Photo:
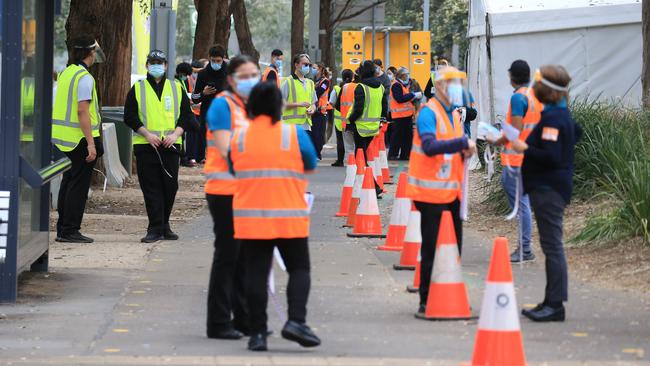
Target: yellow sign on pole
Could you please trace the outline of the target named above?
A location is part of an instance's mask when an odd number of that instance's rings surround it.
[[[150,32],[149,21],[151,8],[147,9],[147,13],[145,15],[145,9],[142,8],[139,0],[133,0],[133,25],[134,43],[135,65],[134,73],[142,75],[147,74],[146,65],[146,57],[150,50],[150,37],[149,30]]]
[[[430,41],[431,43],[430,33],[426,31],[412,31],[410,34],[410,52],[409,50],[411,76],[419,82],[422,88],[424,88],[430,76],[431,62],[431,58],[430,56],[431,52]]]
[[[363,32],[359,31],[344,31],[342,35],[342,69],[350,69],[354,71],[359,67],[364,58]]]

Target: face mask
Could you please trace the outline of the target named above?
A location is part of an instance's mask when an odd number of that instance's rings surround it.
[[[193,74],[192,72],[192,77],[195,78],[198,76],[198,73],[194,72]]]
[[[255,78],[244,79],[240,80],[235,79],[236,85],[236,93],[243,97],[248,98],[253,88],[259,83],[260,79],[259,77],[255,77]]]
[[[380,67],[376,66],[375,69],[375,73],[378,74],[382,71],[381,70]]]
[[[407,77],[406,80],[404,80],[400,79],[400,82],[404,85],[408,85],[409,81],[410,81],[410,77]]]
[[[274,64],[275,64],[276,68],[280,69],[281,67],[282,69],[282,60],[276,60]]]
[[[447,93],[449,101],[452,106],[459,107],[463,105],[463,88],[461,84],[457,84],[455,83],[453,84],[449,84],[447,87]]]
[[[180,80],[185,81],[187,80],[187,76],[185,75],[181,75],[180,78]]]
[[[215,71],[219,71],[221,69],[222,65],[222,63],[211,62],[210,64],[212,69]]]
[[[303,75],[303,76],[307,77],[310,73],[311,69],[310,66],[306,65],[304,66],[302,66],[300,70]]]
[[[309,75],[316,76],[318,72],[318,68],[312,68],[311,70],[311,74]]]
[[[394,76],[391,74],[387,73],[387,78],[388,76],[389,81],[393,81],[394,80]]]
[[[152,64],[148,66],[148,70],[149,74],[156,78],[162,77],[165,73],[164,65],[160,64]]]

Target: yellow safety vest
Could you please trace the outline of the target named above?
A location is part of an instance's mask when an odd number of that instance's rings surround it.
[[[138,81],[134,86],[136,99],[138,106],[138,115],[144,126],[149,132],[161,138],[174,132],[176,128],[176,123],[180,115],[180,109],[182,90],[180,84],[175,82],[173,84],[167,79],[164,80],[163,91],[159,100],[159,98],[147,79]],[[142,136],[134,132],[133,137],[133,144],[148,144],[148,141]],[[180,143],[180,137],[174,143]]]
[[[70,65],[59,75],[56,94],[52,114],[52,137],[51,141],[62,151],[66,152],[71,151],[76,148],[80,141],[84,136],[79,124],[78,109],[78,85],[81,78],[87,75],[92,77],[85,67],[78,65]],[[96,90],[96,85],[93,77],[93,91],[89,109],[91,123],[92,135],[94,138],[100,136],[100,124],[101,120],[99,110],[99,103]]]
[[[334,109],[334,119],[335,127],[337,131],[341,131],[343,130],[342,125],[342,117],[340,111],[335,108]],[[340,98],[341,92],[341,88],[339,85],[335,85],[334,88],[337,98]]]
[[[382,110],[382,100],[384,93],[384,87],[381,85],[375,89],[364,84],[358,84],[362,86],[364,93],[364,102],[363,113],[361,117],[355,121],[356,129],[360,136],[365,137],[370,137],[378,135],[380,127],[381,114]],[[354,108],[351,108],[347,117],[349,118]]]
[[[313,80],[305,79],[306,83],[306,88],[303,88],[303,82],[290,76],[285,79],[285,81],[288,85],[288,94],[287,103],[296,103],[307,102],[311,104],[313,102],[312,98],[315,89]],[[284,123],[301,125],[307,122],[311,127],[312,123],[311,119],[306,112],[307,108],[303,107],[298,107],[296,108],[285,108],[283,112],[282,119]]]
[[[22,113],[23,121],[20,138],[20,141],[25,142],[33,142],[33,121],[31,121],[31,125],[28,126],[26,122],[27,119],[33,118],[34,110],[34,97],[35,93],[34,84],[34,79],[30,77],[26,78],[22,78],[21,83],[21,91]]]

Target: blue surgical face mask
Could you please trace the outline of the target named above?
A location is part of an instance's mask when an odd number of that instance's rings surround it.
[[[259,83],[260,79],[259,77],[254,77],[256,78],[243,79],[239,80],[237,79],[235,80],[236,84],[236,93],[243,97],[248,98],[253,88]]]
[[[280,59],[277,60],[274,62],[275,66],[277,69],[281,69],[282,67],[282,60],[278,60]]]
[[[211,68],[215,71],[219,71],[221,69],[222,65],[222,63],[212,62],[210,64]]]
[[[461,107],[463,104],[463,89],[462,85],[457,83],[447,85],[447,95],[451,106],[456,107]]]
[[[318,73],[318,68],[312,68],[311,71],[311,75],[315,77]]]
[[[311,69],[309,65],[303,65],[300,70],[303,75],[303,76],[307,77],[310,73]]]
[[[156,78],[162,77],[165,73],[165,69],[163,64],[151,64],[148,66],[148,70],[149,74]]]
[[[404,85],[408,85],[408,84],[410,80],[410,76],[407,76],[407,78],[405,80],[399,79],[402,84]]]
[[[187,76],[185,75],[181,75],[180,78],[180,80],[184,81],[187,80]]]

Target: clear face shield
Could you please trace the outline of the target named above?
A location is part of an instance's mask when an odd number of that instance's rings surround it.
[[[103,63],[106,61],[106,57],[102,49],[96,40],[95,41],[95,42],[91,45],[83,47],[81,46],[75,46],[75,48],[77,48],[90,49],[95,51],[95,58],[94,63]]]

